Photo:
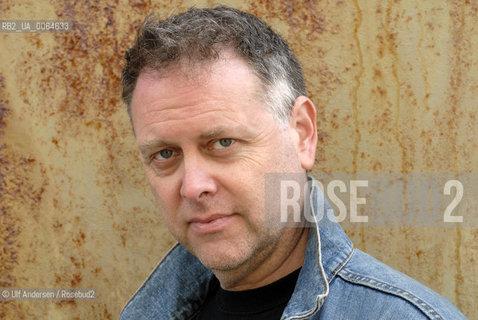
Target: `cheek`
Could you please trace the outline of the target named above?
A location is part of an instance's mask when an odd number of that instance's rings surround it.
[[[148,178],[150,185],[151,189],[155,198],[159,212],[167,227],[171,233],[177,240],[181,239],[181,234],[184,233],[184,227],[183,222],[178,214],[179,203],[180,201],[178,197],[174,191],[172,187],[169,187],[168,183],[162,180],[160,181],[154,180],[156,179],[150,180]]]
[[[229,192],[235,203],[239,206],[240,210],[245,213],[245,218],[249,223],[254,224],[260,223],[263,219],[264,215],[264,203],[265,205],[264,196],[265,191],[264,180],[264,172],[250,172],[256,174],[252,175],[243,175],[241,182],[236,184],[234,189]]]
[[[173,184],[166,179],[159,179],[155,177],[148,176],[148,181],[152,192],[155,198],[159,208],[162,214],[166,214],[172,210],[177,206],[178,197],[179,195],[179,191],[176,191]]]

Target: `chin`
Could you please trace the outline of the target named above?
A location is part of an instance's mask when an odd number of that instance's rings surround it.
[[[236,269],[244,263],[247,259],[244,257],[235,255],[230,252],[225,253],[215,252],[209,252],[208,254],[202,255],[201,254],[197,255],[202,264],[207,268],[211,270],[224,271],[231,271]]]
[[[193,246],[190,251],[194,255],[198,258],[205,267],[212,270],[225,271],[230,271],[236,269],[248,260],[252,253],[252,250],[246,245],[240,245],[240,241],[236,242],[226,241],[216,241],[208,243],[204,243],[198,246]]]

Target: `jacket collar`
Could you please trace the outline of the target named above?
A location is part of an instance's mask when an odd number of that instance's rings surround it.
[[[315,221],[310,225],[309,236],[303,266],[297,282],[296,288],[283,314],[282,319],[294,319],[307,318],[318,311],[324,302],[329,292],[329,283],[351,256],[353,252],[353,245],[337,222],[327,216],[327,212],[333,212],[332,208],[325,198],[323,193],[320,189],[315,181],[309,178],[312,183],[310,195],[310,210]]]

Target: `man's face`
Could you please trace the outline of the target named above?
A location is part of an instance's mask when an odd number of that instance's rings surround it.
[[[188,71],[182,68],[173,69],[160,77],[156,72],[140,73],[132,101],[132,115],[134,128],[148,180],[169,229],[175,238],[212,270],[233,270],[245,265],[256,267],[281,250],[285,250],[299,229],[295,228],[269,227],[265,225],[264,197],[265,174],[271,172],[304,172],[297,155],[297,136],[291,128],[282,129],[261,101],[259,80],[243,60],[232,55],[228,55],[209,65],[195,68],[192,76],[184,76]]]

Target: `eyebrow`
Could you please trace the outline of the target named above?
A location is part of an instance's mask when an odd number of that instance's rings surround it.
[[[219,136],[223,135],[226,133],[226,129],[231,129],[231,127],[217,127],[210,130],[204,132],[200,134],[199,138],[202,139],[210,139],[215,138]]]
[[[203,132],[199,135],[199,139],[203,140],[214,139],[214,138],[227,135],[227,133],[233,130],[235,131],[239,130],[247,132],[246,128],[242,125],[235,126],[219,126]],[[174,145],[175,143],[166,140],[160,139],[154,139],[156,140],[146,141],[142,143],[138,146],[140,152],[145,159],[148,156],[151,150],[157,149],[160,147],[170,145]]]

